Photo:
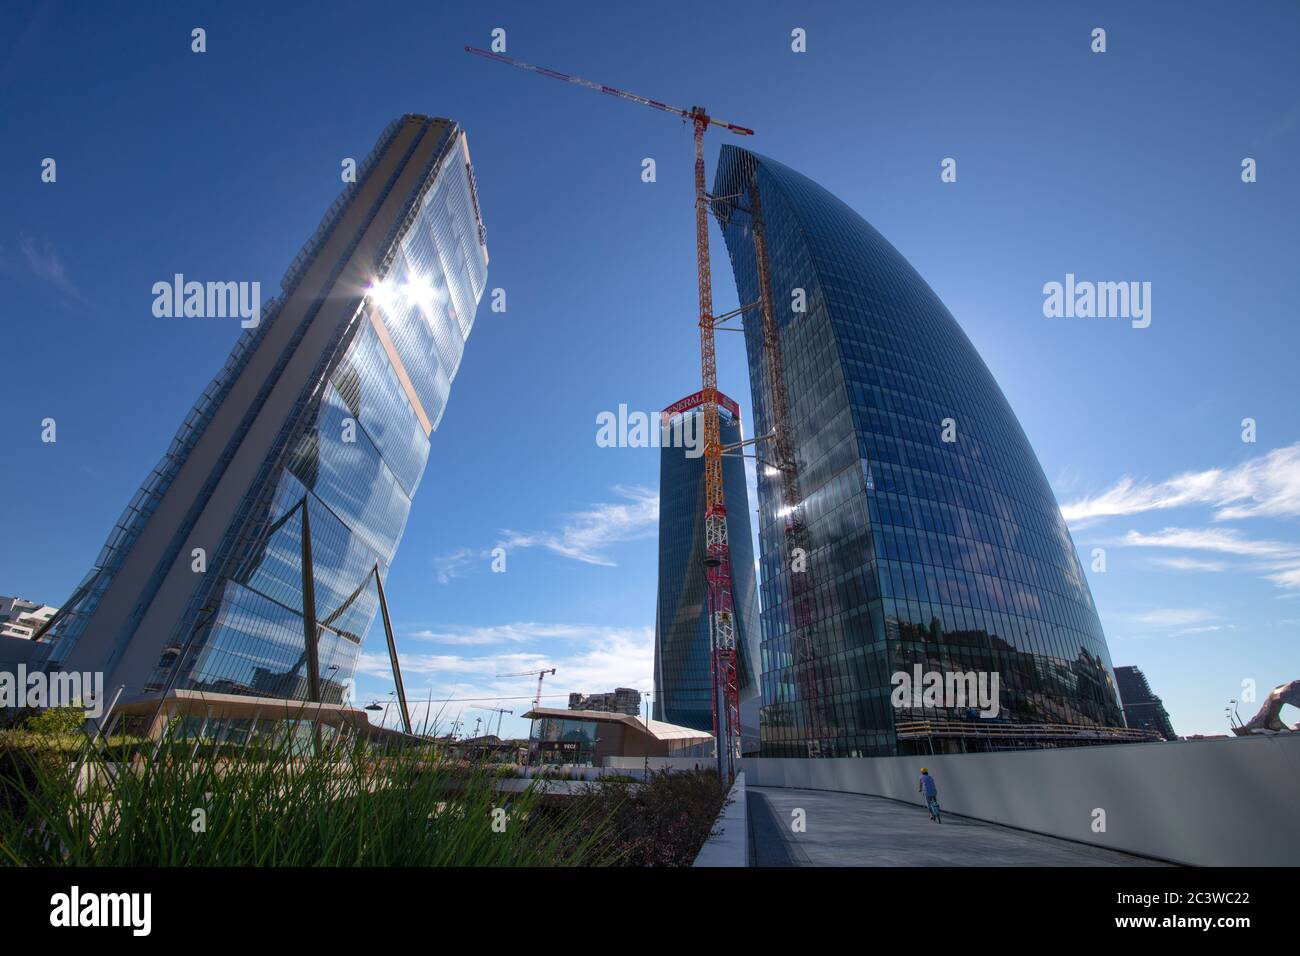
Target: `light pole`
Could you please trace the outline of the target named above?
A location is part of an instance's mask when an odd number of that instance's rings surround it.
[[[393,703],[393,698],[396,691],[389,691],[389,700],[386,701],[382,709],[381,727],[386,727],[386,720],[389,706]],[[370,706],[365,709],[369,710],[380,710],[377,700]]]
[[[1243,725],[1237,708],[1238,702],[1236,699],[1230,699],[1229,702],[1230,707],[1225,708],[1225,712],[1229,714],[1229,724],[1234,730],[1238,727]],[[1233,719],[1235,716],[1235,724]]]
[[[644,749],[643,782],[648,782],[649,778],[649,740],[651,736],[651,732],[649,727],[651,708],[651,697],[653,693],[653,689],[642,692],[646,695],[646,715],[645,719],[646,735],[646,745],[642,748]]]

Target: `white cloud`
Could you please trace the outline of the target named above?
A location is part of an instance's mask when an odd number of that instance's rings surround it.
[[[435,573],[440,584],[446,584],[455,578],[462,576],[465,568],[476,561],[487,561],[488,552],[467,548],[462,548],[444,555],[434,556]]]
[[[658,519],[658,493],[648,488],[615,486],[613,490],[625,501],[595,503],[583,511],[566,514],[559,529],[533,532],[502,530],[496,547],[505,548],[507,561],[512,550],[542,548],[570,559],[597,566],[616,567],[616,562],[607,552],[614,544],[647,538],[656,532]],[[435,576],[443,585],[461,576],[473,565],[488,566],[492,556],[492,549],[462,548],[434,557]]]
[[[1177,632],[1179,634],[1184,634],[1205,633],[1236,629],[1236,624],[1216,624],[1214,625],[1206,625],[1186,628]]]
[[[1214,520],[1233,520],[1251,517],[1300,517],[1300,442],[1273,451],[1230,468],[1187,472],[1161,482],[1139,481],[1126,475],[1108,489],[1095,496],[1087,496],[1061,506],[1066,522],[1076,527],[1104,517],[1123,516],[1192,505],[1204,505],[1215,509]]]
[[[1296,566],[1280,568],[1266,577],[1279,587],[1289,589],[1300,589],[1300,562]]]
[[[646,538],[655,532],[658,519],[658,493],[648,488],[616,486],[614,491],[626,500],[619,502],[596,503],[584,511],[569,514],[560,528],[554,531],[530,532],[504,531],[500,546],[510,549],[541,547],[568,558],[588,564],[612,567],[617,563],[605,553],[613,544]]]
[[[427,629],[411,632],[410,637],[442,644],[470,646],[510,643],[522,643],[544,639],[585,640],[589,641],[606,640],[640,633],[640,629],[618,628],[591,625],[551,624],[532,622],[517,622],[507,624],[473,627],[453,626],[437,630]]]
[[[1279,542],[1246,538],[1238,530],[1222,528],[1204,529],[1171,528],[1148,534],[1131,530],[1118,542],[1122,545],[1144,547],[1179,548],[1191,550],[1206,550],[1239,556],[1256,557],[1284,557],[1297,555],[1296,547]]]
[[[1212,620],[1217,616],[1210,611],[1202,608],[1159,608],[1133,615],[1131,619],[1134,624],[1144,627],[1156,629],[1190,628]]]
[[[494,659],[484,658],[470,658],[456,655],[412,654],[404,653],[399,650],[399,663],[404,676],[408,674],[459,674],[485,676],[495,673],[498,665]],[[387,652],[379,653],[363,652],[358,659],[357,673],[384,679],[391,679],[391,666]]]
[[[1266,572],[1265,578],[1281,588],[1292,589],[1300,588],[1300,549],[1294,545],[1272,540],[1248,538],[1235,529],[1219,528],[1204,529],[1167,528],[1149,534],[1131,530],[1115,543],[1123,546],[1168,548],[1207,551],[1251,559],[1255,567]]]
[[[70,278],[65,264],[52,244],[47,240],[37,240],[29,236],[20,238],[19,247],[33,275],[54,287],[64,299],[74,303],[84,303],[84,298]]]
[[[1159,557],[1150,559],[1153,564],[1175,570],[1184,571],[1223,572],[1228,566],[1225,562],[1205,560],[1183,556]]]
[[[1162,607],[1122,616],[1120,620],[1122,628],[1135,632],[1119,636],[1117,631],[1111,635],[1114,640],[1143,640],[1237,630],[1237,624],[1223,623],[1220,615],[1209,609],[1200,607]]]
[[[482,627],[451,627],[407,636],[455,644],[444,638],[468,638],[467,646],[500,638],[509,643],[548,639],[552,642],[533,650],[513,649],[506,653],[463,654],[449,653],[421,654],[398,651],[413,722],[421,726],[426,710],[444,732],[458,715],[468,722],[461,728],[463,733],[473,732],[475,716],[488,717],[484,708],[500,706],[514,711],[506,720],[505,735],[527,732],[521,718],[537,691],[536,677],[500,677],[505,674],[532,673],[554,667],[557,673],[545,676],[543,705],[566,706],[568,692],[605,692],[621,686],[647,691],[653,682],[653,628],[558,624],[517,623]],[[362,653],[357,676],[368,678],[357,698],[363,704],[378,696],[381,704],[392,687],[391,669],[387,653]],[[390,708],[386,723],[396,725],[396,708]]]

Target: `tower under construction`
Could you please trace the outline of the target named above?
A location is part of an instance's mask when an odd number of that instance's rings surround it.
[[[699,444],[703,436],[701,393],[697,392],[669,406],[661,415],[664,439],[661,443],[658,538],[658,577],[654,669],[655,685],[654,718],[670,723],[713,733],[714,695],[707,578],[705,572],[704,465]],[[722,456],[726,509],[731,555],[731,589],[734,596],[742,755],[757,752],[759,623],[749,500],[743,459],[735,453]],[[744,438],[739,406],[719,391],[720,439],[724,446],[737,446]]]

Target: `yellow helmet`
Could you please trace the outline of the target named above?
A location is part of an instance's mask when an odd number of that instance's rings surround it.
[[[923,774],[928,774],[928,769],[924,767],[922,767],[920,772]]]

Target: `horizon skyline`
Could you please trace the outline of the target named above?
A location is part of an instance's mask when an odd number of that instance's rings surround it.
[[[1278,303],[1294,301],[1296,239],[1286,217],[1300,193],[1279,171],[1300,133],[1300,114],[1279,90],[1235,79],[1247,45],[1218,47],[1194,91],[1218,105],[1222,148],[1208,148],[1186,91],[1152,85],[1215,19],[1195,8],[1173,20],[1117,7],[1092,19],[1108,21],[1113,47],[1097,61],[1086,59],[1088,21],[1039,33],[1099,90],[1052,64],[1036,97],[1014,83],[1043,51],[1021,43],[1014,66],[963,91],[925,85],[930,58],[904,65],[935,26],[915,11],[887,14],[900,49],[876,51],[890,66],[849,63],[847,41],[816,30],[816,14],[765,15],[734,29],[766,40],[765,70],[693,70],[688,87],[716,91],[720,114],[770,131],[760,151],[809,174],[882,231],[946,303],[1001,385],[1044,467],[1092,589],[1114,664],[1141,667],[1181,735],[1228,732],[1220,709],[1253,677],[1259,698],[1289,678],[1300,621],[1300,548],[1291,541],[1300,512],[1300,439],[1287,363],[1300,339]],[[454,395],[432,443],[426,490],[416,501],[387,584],[414,722],[426,692],[533,699],[527,681],[503,682],[493,675],[559,665],[554,697],[649,686],[655,590],[658,454],[598,448],[598,416],[622,405],[653,410],[698,389],[689,226],[689,142],[662,119],[464,56],[460,43],[487,43],[488,22],[458,10],[432,66],[451,92],[424,95],[428,112],[462,123],[471,141],[492,262]],[[59,158],[57,183],[41,183],[38,155],[5,157],[15,216],[0,236],[0,270],[13,290],[9,315],[35,314],[43,324],[10,339],[21,358],[57,348],[60,362],[12,361],[1,388],[17,463],[1,478],[6,524],[48,530],[0,554],[0,591],[57,606],[71,594],[119,512],[239,333],[238,319],[160,319],[150,313],[152,283],[179,273],[205,279],[274,281],[338,192],[338,159],[363,155],[391,115],[330,77],[319,92],[294,87],[289,110],[258,110],[257,84],[310,67],[288,55],[258,57],[301,29],[278,10],[265,12],[265,36],[226,30],[230,15],[181,6],[150,24],[143,42],[178,49],[167,65],[189,79],[147,94],[154,111],[173,110],[220,78],[249,138],[262,153],[228,142],[222,124],[175,144],[161,167],[149,108],[124,131],[105,130],[67,106],[80,71],[97,69],[123,25],[99,11],[18,31],[0,63],[0,86],[19,103],[0,128]],[[511,55],[686,103],[667,60],[640,71],[596,42],[597,25],[542,39],[535,12],[511,16]],[[847,99],[824,105],[781,38],[808,19],[811,68],[822,85],[859,67],[879,81],[895,70],[917,82],[858,132],[825,122]],[[1072,276],[1095,282],[1148,282],[1146,327],[1100,318],[1046,316],[1047,285]],[[1085,141],[1075,155],[1031,147],[1025,133],[1068,88],[1089,117],[1116,120],[1108,153]],[[1033,37],[1035,14],[975,16],[949,4],[931,58],[969,64],[976,38]],[[1170,138],[1150,166],[1129,167],[1133,114],[1121,111],[1138,89],[1158,105]],[[753,422],[743,348],[720,341],[719,383]],[[386,692],[387,652],[373,627],[362,650],[359,705]],[[1252,49],[1252,59],[1294,79],[1281,24],[1235,24],[1278,60]],[[188,51],[188,27],[197,16],[207,21],[211,58],[241,55],[240,70],[216,74]],[[713,223],[714,294],[719,315],[737,305]],[[329,7],[322,22],[300,26],[322,45],[357,26]],[[666,40],[655,26],[618,37],[648,51]],[[140,94],[137,79],[114,75],[97,96]],[[1083,196],[1085,206],[1063,223],[1050,200]],[[358,28],[370,43],[404,41],[374,22]],[[33,106],[40,86],[78,122]],[[1241,183],[1238,162],[1258,155],[1260,180]],[[940,112],[944,135],[905,119]],[[656,157],[659,182],[641,183],[641,158]],[[957,182],[941,182],[941,160],[958,157]],[[58,441],[40,442],[40,421],[58,421]],[[491,573],[494,547],[506,548],[508,571]],[[1092,572],[1093,548],[1106,549],[1107,571]],[[710,173],[726,134],[708,138]],[[414,84],[420,64],[389,64]],[[506,312],[492,311],[493,290],[506,291]],[[1256,421],[1255,441],[1241,441],[1245,418]],[[280,123],[297,108],[297,136]],[[520,129],[536,146],[520,156]],[[1151,59],[1130,56],[1140,37]],[[795,77],[778,92],[773,73]]]

